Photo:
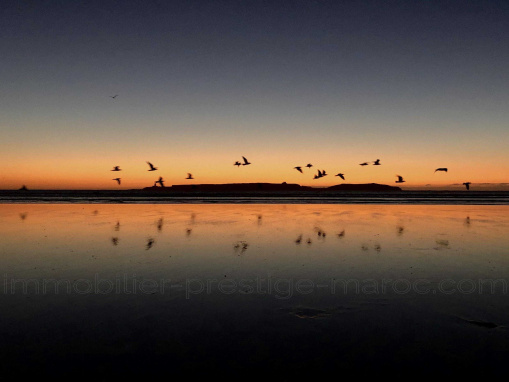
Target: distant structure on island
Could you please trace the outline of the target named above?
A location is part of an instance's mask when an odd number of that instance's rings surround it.
[[[23,191],[28,191],[28,187],[27,189],[26,185],[24,185],[18,190]]]

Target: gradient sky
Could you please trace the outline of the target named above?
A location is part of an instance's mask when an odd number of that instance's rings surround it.
[[[184,184],[187,172],[194,173],[194,183],[259,182],[285,182],[322,186],[340,183],[333,173],[344,172],[347,182],[394,184],[396,174],[403,175],[409,187],[442,186],[464,183],[509,183],[509,1],[219,1],[186,1],[4,1],[0,2],[0,189],[18,188],[23,184],[32,189],[100,189],[118,188],[112,178],[121,176],[123,189],[150,186],[161,175],[168,184]],[[313,162],[315,170],[300,174],[292,167]],[[232,164],[244,154],[253,165],[237,168]],[[329,177],[312,181],[317,168],[328,170]],[[359,167],[359,163],[380,158],[382,166]],[[159,167],[158,172],[148,172],[147,160]],[[436,167],[449,167],[449,173],[432,173]],[[109,171],[115,164],[124,169],[120,174]]]

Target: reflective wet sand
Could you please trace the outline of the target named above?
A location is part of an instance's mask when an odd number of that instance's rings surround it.
[[[0,264],[2,272],[0,330],[5,373],[22,373],[34,367],[44,374],[71,375],[79,370],[104,375],[156,375],[167,369],[174,373],[237,375],[274,372],[292,379],[310,373],[315,376],[331,371],[375,376],[382,372],[400,375],[407,373],[451,375],[468,374],[503,375],[505,358],[509,355],[509,309],[508,300],[509,268],[509,206],[285,205],[45,205],[0,205]]]

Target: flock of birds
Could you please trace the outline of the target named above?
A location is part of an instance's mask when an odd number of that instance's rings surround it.
[[[242,164],[240,161],[235,161],[234,166],[240,167],[241,166],[246,166],[251,164],[246,157],[242,156],[243,162]],[[314,175],[313,179],[318,179],[324,177],[328,175],[325,170],[318,170],[317,174]],[[164,181],[161,176],[156,182],[155,180],[154,187],[158,184],[162,187],[164,187]],[[401,175],[396,175],[397,179],[394,183],[404,183],[406,182]],[[148,171],[155,171],[159,169],[153,166],[153,164],[147,161],[150,168]],[[443,168],[437,168],[434,172],[440,171],[447,172],[448,168],[441,167]],[[380,159],[376,159],[373,163],[373,165],[377,166],[381,165]],[[297,166],[293,168],[303,174],[302,166]],[[468,191],[470,188],[471,182],[466,182],[462,184],[466,187]],[[186,180],[190,180],[194,179],[191,173],[187,173]],[[335,175],[339,177],[343,180],[345,180],[345,177],[343,173],[339,173]],[[117,181],[118,185],[122,184],[121,183],[121,178],[118,177],[111,180]],[[120,166],[114,166],[113,171],[121,171]],[[364,162],[359,164],[361,166],[365,166],[369,165],[369,162]],[[313,166],[310,162],[305,166],[309,169]],[[119,95],[117,94],[110,96],[110,98],[115,99]]]
[[[246,157],[242,156],[243,164],[239,161],[235,161],[234,166],[240,167],[241,166],[246,166],[251,164]],[[314,175],[313,179],[318,179],[324,177],[328,175],[325,170],[318,169],[316,174]],[[160,187],[165,187],[163,178],[159,177],[158,181],[155,181],[154,186],[160,185]],[[147,171],[155,171],[159,169],[152,164],[153,163],[147,161],[149,168]],[[404,183],[406,182],[401,175],[396,175],[397,179],[394,183]],[[435,173],[438,171],[444,172],[448,172],[448,168],[443,167],[435,169]],[[377,159],[371,163],[376,166],[381,166],[380,159]],[[304,173],[302,166],[297,166],[293,168],[301,173]],[[123,170],[118,166],[114,166],[111,171],[117,172]],[[191,173],[187,173],[186,180],[190,180],[194,179]],[[344,180],[345,180],[345,176],[343,173],[339,173],[334,176],[337,176]],[[122,178],[118,177],[111,180],[117,181],[118,185],[122,184],[121,183],[121,179]],[[471,182],[466,182],[462,184],[469,190]],[[310,169],[314,166],[309,162],[305,167]],[[369,162],[364,162],[359,164],[361,166],[365,166],[369,165]]]

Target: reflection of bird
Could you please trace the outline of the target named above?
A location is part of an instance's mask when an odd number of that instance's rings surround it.
[[[373,165],[381,165],[380,160],[381,159],[377,159],[377,160],[373,162]]]
[[[116,246],[118,245],[118,241],[119,241],[118,237],[112,237],[112,238],[111,240],[113,245]]]
[[[25,220],[27,216],[27,213],[20,213],[19,215],[21,219],[21,220]]]
[[[301,173],[303,173],[302,168],[303,167],[297,166],[293,168],[295,169]]]
[[[188,177],[184,179],[195,179],[193,178],[191,173],[188,173],[187,176]]]
[[[120,227],[120,223],[118,220],[114,228],[115,231],[119,231]]]
[[[241,166],[241,163],[238,161],[237,160],[234,164],[234,166],[238,166],[237,167]]]
[[[398,180],[394,182],[397,183],[404,183],[405,181],[402,176],[398,175],[396,175],[398,178]]]
[[[466,189],[469,190],[471,182],[466,182],[462,184],[465,185]]]
[[[338,176],[342,179],[345,180],[344,175],[345,174],[339,173],[334,176]]]
[[[153,245],[155,242],[156,241],[152,238],[149,238],[148,240],[147,238],[146,249],[147,250],[151,249]]]
[[[252,164],[243,156],[242,156],[244,163],[242,164],[243,166]]]
[[[192,232],[192,229],[191,228],[187,228],[186,231],[186,236],[190,236]]]
[[[234,245],[234,250],[236,253],[243,254],[247,249],[249,245],[247,242],[243,241],[240,241],[235,244]]]
[[[158,231],[162,231],[163,225],[163,219],[162,217],[158,220],[157,225],[157,229]]]
[[[341,238],[345,236],[345,230],[343,230],[338,234],[336,235],[340,238]]]
[[[162,177],[159,177],[159,180],[155,181],[155,184],[153,185],[160,184],[161,187],[165,187],[164,185],[164,181]]]
[[[121,178],[113,178],[115,179],[111,179],[117,181],[117,182],[120,186],[121,182]]]
[[[302,234],[298,236],[298,237],[295,241],[296,244],[300,244],[302,240]]]
[[[120,166],[113,166],[115,167],[111,170],[109,171],[123,171],[118,167]]]
[[[308,168],[310,168],[314,166],[310,163],[309,163],[305,166]]]
[[[399,226],[398,229],[398,235],[400,236],[402,235],[404,231],[404,227],[403,226]]]
[[[155,171],[159,168],[153,166],[153,164],[147,161],[146,163],[150,166],[150,169],[147,171]]]
[[[364,162],[359,165],[361,166],[366,166],[370,163]]]
[[[442,171],[446,172],[449,170],[446,168],[438,168],[433,172]]]
[[[116,95],[110,96],[110,98],[115,99],[118,95],[119,94],[114,94]]]

